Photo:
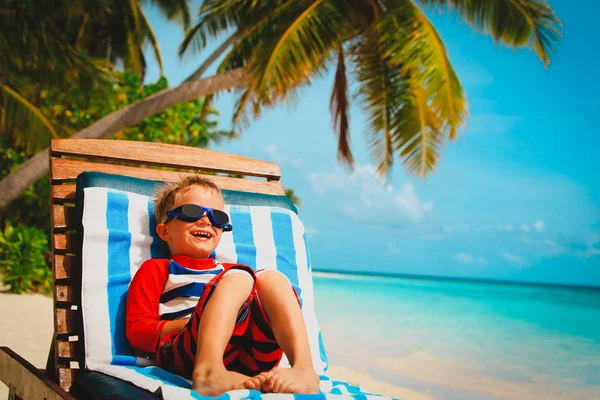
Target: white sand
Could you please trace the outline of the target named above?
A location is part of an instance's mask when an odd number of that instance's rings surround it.
[[[345,381],[352,384],[357,385],[366,390],[372,393],[376,393],[395,398],[398,398],[404,400],[433,400],[432,397],[424,393],[379,381],[372,378],[363,372],[344,367],[331,365],[328,371],[328,374],[331,379]]]
[[[50,345],[53,330],[52,307],[52,298],[36,294],[19,295],[0,293],[0,338],[0,346],[8,346],[38,368],[45,368],[46,361]],[[332,379],[347,381],[374,393],[379,393],[392,397],[400,398],[406,400],[431,400],[432,398],[426,394],[403,388],[375,380],[362,372],[340,366],[330,366],[329,374]],[[0,399],[7,398],[8,388],[0,382]]]
[[[18,295],[1,293],[0,298],[0,342],[0,346],[9,347],[38,368],[45,368],[53,331],[53,324],[52,311],[53,305],[52,298],[38,294]],[[8,388],[0,381],[0,400],[8,397]]]

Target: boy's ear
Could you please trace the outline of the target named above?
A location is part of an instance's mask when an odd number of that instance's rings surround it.
[[[158,235],[162,240],[166,242],[170,239],[170,235],[168,232],[167,226],[165,223],[161,223],[156,225],[156,231]]]

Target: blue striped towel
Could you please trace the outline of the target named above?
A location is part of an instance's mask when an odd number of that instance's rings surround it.
[[[165,399],[202,398],[189,389],[191,382],[152,365],[154,360],[137,356],[125,337],[125,302],[129,283],[141,264],[149,258],[169,258],[168,249],[156,234],[151,198],[143,195],[104,188],[94,187],[84,189],[83,231],[82,302],[86,368],[120,378],[152,392],[160,391]],[[356,386],[330,380],[325,375],[328,363],[315,313],[311,269],[303,224],[294,212],[278,207],[227,205],[225,210],[230,216],[234,231],[223,236],[214,256],[218,262],[241,263],[256,269],[278,270],[285,274],[298,291],[307,328],[314,366],[321,379],[321,398],[353,397],[363,399],[369,395]],[[257,391],[239,390],[225,393],[222,398],[243,399],[270,398],[283,395],[263,394]],[[284,357],[280,366],[290,365]]]

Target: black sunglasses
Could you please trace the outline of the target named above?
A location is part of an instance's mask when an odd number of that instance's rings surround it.
[[[229,217],[224,211],[204,207],[194,204],[185,204],[167,212],[167,220],[164,222],[167,223],[173,219],[178,218],[183,221],[188,222],[195,222],[202,218],[202,216],[206,213],[212,225],[225,231],[232,231],[232,226],[229,222]]]

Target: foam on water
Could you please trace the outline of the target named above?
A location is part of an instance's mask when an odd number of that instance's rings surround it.
[[[373,371],[383,370],[401,377],[461,390],[481,396],[486,395],[497,398],[591,399],[600,397],[600,290],[425,279],[374,277],[338,274],[316,275],[315,282],[316,308],[332,363],[356,364]]]

